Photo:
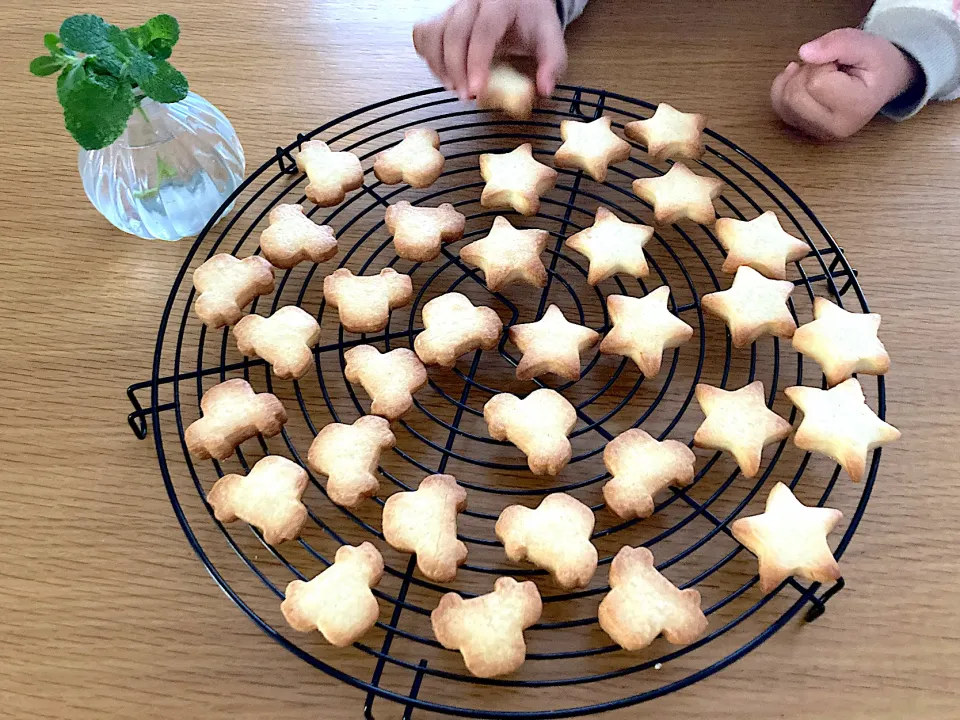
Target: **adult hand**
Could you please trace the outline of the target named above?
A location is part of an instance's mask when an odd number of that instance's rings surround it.
[[[771,90],[772,107],[786,123],[817,139],[831,140],[849,137],[861,129],[889,102],[909,89],[921,76],[921,71],[914,61],[889,41],[858,29],[846,28],[833,31],[799,48],[800,63],[792,62],[774,80]]]
[[[566,66],[567,57],[562,28],[553,0],[457,0],[445,13],[431,20],[415,25],[412,38],[416,49],[447,89],[455,92],[463,99],[474,97],[485,88],[491,63],[495,55],[521,55],[533,57],[537,61],[536,87],[541,95],[549,96]]]

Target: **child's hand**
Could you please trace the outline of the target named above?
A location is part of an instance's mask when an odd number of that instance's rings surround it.
[[[486,86],[490,65],[495,53],[532,56],[537,62],[537,88],[541,95],[548,96],[565,68],[567,58],[562,29],[553,0],[457,0],[444,14],[414,27],[413,39],[416,50],[428,63],[432,71],[449,90],[457,92],[462,99],[474,97]]]
[[[793,62],[774,80],[771,90],[772,107],[786,123],[818,139],[829,140],[849,137],[861,129],[889,102],[907,90],[921,75],[915,62],[889,41],[858,29],[845,28],[833,31],[802,46],[798,52],[802,63]]]

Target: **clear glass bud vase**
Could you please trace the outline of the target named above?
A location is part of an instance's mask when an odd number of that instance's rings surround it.
[[[145,98],[132,115],[125,131],[112,145],[100,150],[79,152],[79,168],[85,192],[92,203],[113,225],[126,232],[147,239],[176,240],[199,233],[217,209],[243,180],[245,168],[244,153],[232,125],[219,110],[199,95],[191,92],[183,101],[166,105]]]

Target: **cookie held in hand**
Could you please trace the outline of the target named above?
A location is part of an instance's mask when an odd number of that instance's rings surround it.
[[[529,77],[507,64],[500,63],[490,67],[486,88],[478,94],[477,102],[479,108],[500,110],[511,118],[525,120],[531,118],[536,95],[536,89],[534,81]]]
[[[350,383],[360,384],[371,398],[371,413],[392,420],[399,418],[414,405],[413,394],[427,384],[428,376],[424,366],[413,351],[406,348],[398,348],[382,354],[372,345],[361,345],[352,348],[344,354],[345,365],[344,372],[346,378]]]
[[[610,165],[626,160],[630,157],[631,145],[612,131],[612,121],[610,117],[604,116],[590,122],[582,122],[571,120],[561,120],[560,130],[563,143],[555,153],[554,164],[559,168],[583,170],[598,183],[605,182]]]
[[[460,259],[483,270],[487,287],[492,292],[497,292],[510,283],[519,281],[541,288],[547,285],[547,272],[539,255],[545,250],[549,235],[548,231],[537,229],[516,229],[504,216],[497,216],[488,235],[461,248]]]
[[[598,553],[590,539],[596,519],[591,509],[572,496],[565,493],[554,493],[546,497],[535,510],[519,505],[509,506],[502,511],[495,527],[497,538],[503,543],[507,557],[514,562],[526,560],[549,572],[560,587],[566,590],[585,587],[594,575],[598,562]]]
[[[861,480],[866,470],[866,459],[869,451],[886,443],[899,439],[902,435],[898,429],[880,419],[866,403],[862,388],[857,379],[851,378],[828,390],[801,386],[788,387],[784,391],[790,401],[805,414],[794,438],[795,445],[801,449],[821,453],[835,460],[855,482]]]
[[[281,269],[290,269],[302,262],[320,263],[332,258],[338,251],[337,239],[331,226],[327,225],[318,225],[304,214],[303,206],[297,204],[282,204],[273,208],[268,215],[268,227],[261,233],[260,247],[264,257],[274,266]]]
[[[397,145],[379,153],[374,161],[374,175],[382,182],[388,185],[393,185],[403,182],[415,188],[426,188],[432,185],[440,176],[443,170],[445,160],[443,154],[439,151],[440,139],[436,130],[423,128],[407,129],[402,141]]]
[[[355,276],[349,269],[341,268],[324,278],[323,286],[325,301],[339,311],[339,319],[344,328],[350,332],[367,333],[385,329],[389,322],[389,315],[392,310],[409,304],[413,294],[411,277],[388,267],[381,270],[378,275],[366,276]]]
[[[436,208],[415,206],[406,201],[401,201],[388,207],[385,213],[385,223],[393,237],[394,246],[399,257],[415,262],[425,262],[434,259],[440,255],[442,242],[453,242],[463,237],[465,226],[465,216],[457,211],[451,203],[445,203]]]
[[[763,448],[771,443],[782,440],[789,436],[792,430],[791,424],[766,406],[763,382],[756,381],[735,391],[730,391],[700,383],[695,386],[695,396],[707,418],[695,432],[694,443],[697,447],[731,452],[745,477],[754,478],[759,470]]]
[[[587,257],[589,261],[587,283],[594,287],[601,282],[620,273],[636,278],[646,277],[650,272],[642,249],[653,236],[655,231],[651,227],[622,221],[615,214],[604,207],[598,207],[593,225],[569,237],[565,242],[568,247]]]
[[[452,369],[460,355],[479,349],[491,350],[496,346],[502,331],[502,321],[493,309],[483,306],[474,306],[467,297],[459,293],[451,292],[435,298],[425,305],[422,312],[424,330],[416,336],[414,343],[415,353],[425,365],[438,365]]]
[[[529,469],[536,475],[556,475],[567,465],[572,455],[572,447],[567,437],[576,423],[576,410],[564,397],[554,390],[543,388],[531,393],[522,400],[509,393],[501,393],[494,396],[484,404],[483,412],[491,437],[498,440],[511,442],[527,456]]]
[[[508,329],[509,339],[523,352],[515,374],[519,380],[529,380],[551,372],[569,382],[579,380],[581,371],[580,354],[598,343],[601,335],[590,328],[569,322],[557,305],[550,305],[541,319],[535,322],[515,325]]]
[[[243,310],[257,297],[274,291],[274,268],[265,258],[258,256],[248,257],[242,260],[226,253],[220,253],[207,260],[193,272],[193,281],[197,294],[194,309],[199,318],[209,327],[215,329],[234,324],[243,316]]]
[[[731,289],[707,294],[701,298],[702,309],[726,321],[734,347],[747,347],[764,335],[786,338],[792,337],[798,327],[786,303],[795,286],[792,282],[768,279],[749,266],[740,266],[737,271]]]
[[[646,146],[649,154],[658,160],[673,159],[700,159],[705,151],[702,134],[707,122],[705,115],[681,112],[666,103],[660,103],[652,118],[626,123],[624,130],[627,137]]]
[[[603,455],[605,467],[612,477],[603,487],[603,495],[607,507],[623,520],[649,517],[655,509],[654,495],[672,485],[681,488],[689,486],[694,480],[696,455],[688,446],[675,440],[658,441],[641,429],[633,428],[621,434],[606,445]]]
[[[287,585],[281,611],[288,624],[294,629],[301,632],[320,631],[326,640],[336,647],[345,647],[357,641],[374,626],[379,615],[379,605],[371,591],[381,580],[384,568],[382,556],[372,543],[365,542],[358,546],[344,545],[336,552],[334,564],[308,582],[294,580]]]
[[[328,207],[336,205],[343,201],[347,192],[361,187],[364,175],[360,161],[355,154],[348,152],[332,152],[325,142],[314,140],[304,143],[296,157],[296,163],[301,172],[306,173],[309,181],[304,191],[306,197],[319,206]]]
[[[416,554],[417,565],[423,575],[431,581],[445,583],[455,580],[458,567],[467,560],[467,546],[457,538],[457,515],[466,509],[467,499],[466,490],[458,485],[453,475],[436,474],[424,478],[416,491],[395,493],[387,499],[383,509],[383,531],[386,541],[398,551]]]
[[[314,358],[312,350],[319,340],[321,331],[316,319],[298,306],[284,306],[267,319],[258,315],[249,315],[243,318],[234,326],[233,332],[240,353],[249,357],[259,356],[268,362],[275,376],[284,379],[299,379],[309,370]]]
[[[238,445],[260,433],[265,439],[278,435],[287,420],[287,414],[281,401],[270,393],[256,393],[246,380],[235,378],[218,384],[203,394],[200,405],[203,416],[191,424],[186,430],[184,437],[190,455],[197,460],[213,459],[224,460],[231,456]]]
[[[282,456],[270,455],[258,461],[246,476],[229,473],[218,480],[207,495],[206,500],[214,510],[215,516],[220,522],[229,523],[239,519],[255,527],[262,532],[265,541],[272,546],[298,536],[307,518],[307,511],[301,500],[308,482],[307,473],[301,466]]]
[[[356,508],[363,500],[376,494],[379,488],[379,481],[376,474],[381,453],[395,445],[396,439],[389,426],[389,421],[378,416],[369,415],[361,417],[352,424],[332,423],[323,427],[314,439],[308,453],[308,465],[317,472],[327,476],[326,491],[332,502],[347,508]]]
[[[733,537],[759,558],[760,589],[766,594],[773,590],[789,577],[796,576],[815,582],[827,582],[841,578],[840,568],[827,543],[826,537],[842,519],[842,513],[838,510],[820,507],[808,507],[799,502],[787,486],[779,481],[771,490],[767,499],[764,514],[736,519],[730,526]]]
[[[482,153],[479,158],[481,174],[486,183],[481,194],[480,202],[482,207],[492,209],[500,209],[513,208],[516,212],[527,216],[536,215],[540,206],[540,196],[548,192],[554,187],[558,174],[556,170],[536,161],[533,157],[531,143],[525,143],[508,153]]]
[[[655,568],[653,555],[646,547],[622,547],[614,558],[610,571],[610,591],[601,602],[598,613],[599,625],[615,642],[628,651],[636,651],[648,646],[661,633],[670,644],[681,645],[692,643],[703,635],[709,623],[701,609],[701,598],[698,591],[691,588],[680,590]]]
[[[477,677],[490,678],[515,672],[524,662],[527,653],[522,631],[538,622],[542,611],[542,602],[536,585],[529,581],[520,583],[509,577],[499,577],[495,583],[493,592],[466,600],[456,593],[448,593],[441,598],[437,607],[431,614],[431,622],[434,634],[445,648],[460,651],[468,670]]]
[[[724,184],[721,180],[697,175],[678,161],[663,176],[635,179],[632,184],[634,193],[643,200],[653,205],[655,221],[660,225],[670,225],[685,219],[704,225],[712,224],[716,219],[716,211],[713,203],[723,192]]]

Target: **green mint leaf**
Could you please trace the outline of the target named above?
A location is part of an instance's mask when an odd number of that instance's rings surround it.
[[[31,63],[29,67],[31,73],[37,76],[42,77],[51,75],[60,70],[63,66],[63,61],[55,57],[48,55],[36,57]]]
[[[69,49],[87,54],[98,54],[110,45],[107,39],[108,24],[100,17],[90,14],[72,16],[63,21],[59,33],[61,41]]]
[[[63,107],[66,127],[81,146],[88,150],[100,149],[113,143],[124,131],[135,104],[132,90],[128,83],[118,81],[115,77],[88,72],[79,64],[58,79],[58,96]]]
[[[56,34],[48,33],[44,37],[44,46],[52,53],[56,53],[59,51],[60,39]]]
[[[166,59],[171,55],[173,47],[179,39],[180,30],[177,20],[169,15],[158,15],[145,23],[141,26],[130,28],[124,31],[128,38],[140,49],[155,57]]]
[[[164,103],[171,103],[181,101],[187,96],[189,88],[186,78],[169,63],[161,59],[153,59],[156,70],[153,75],[138,83],[145,94],[156,101]]]

